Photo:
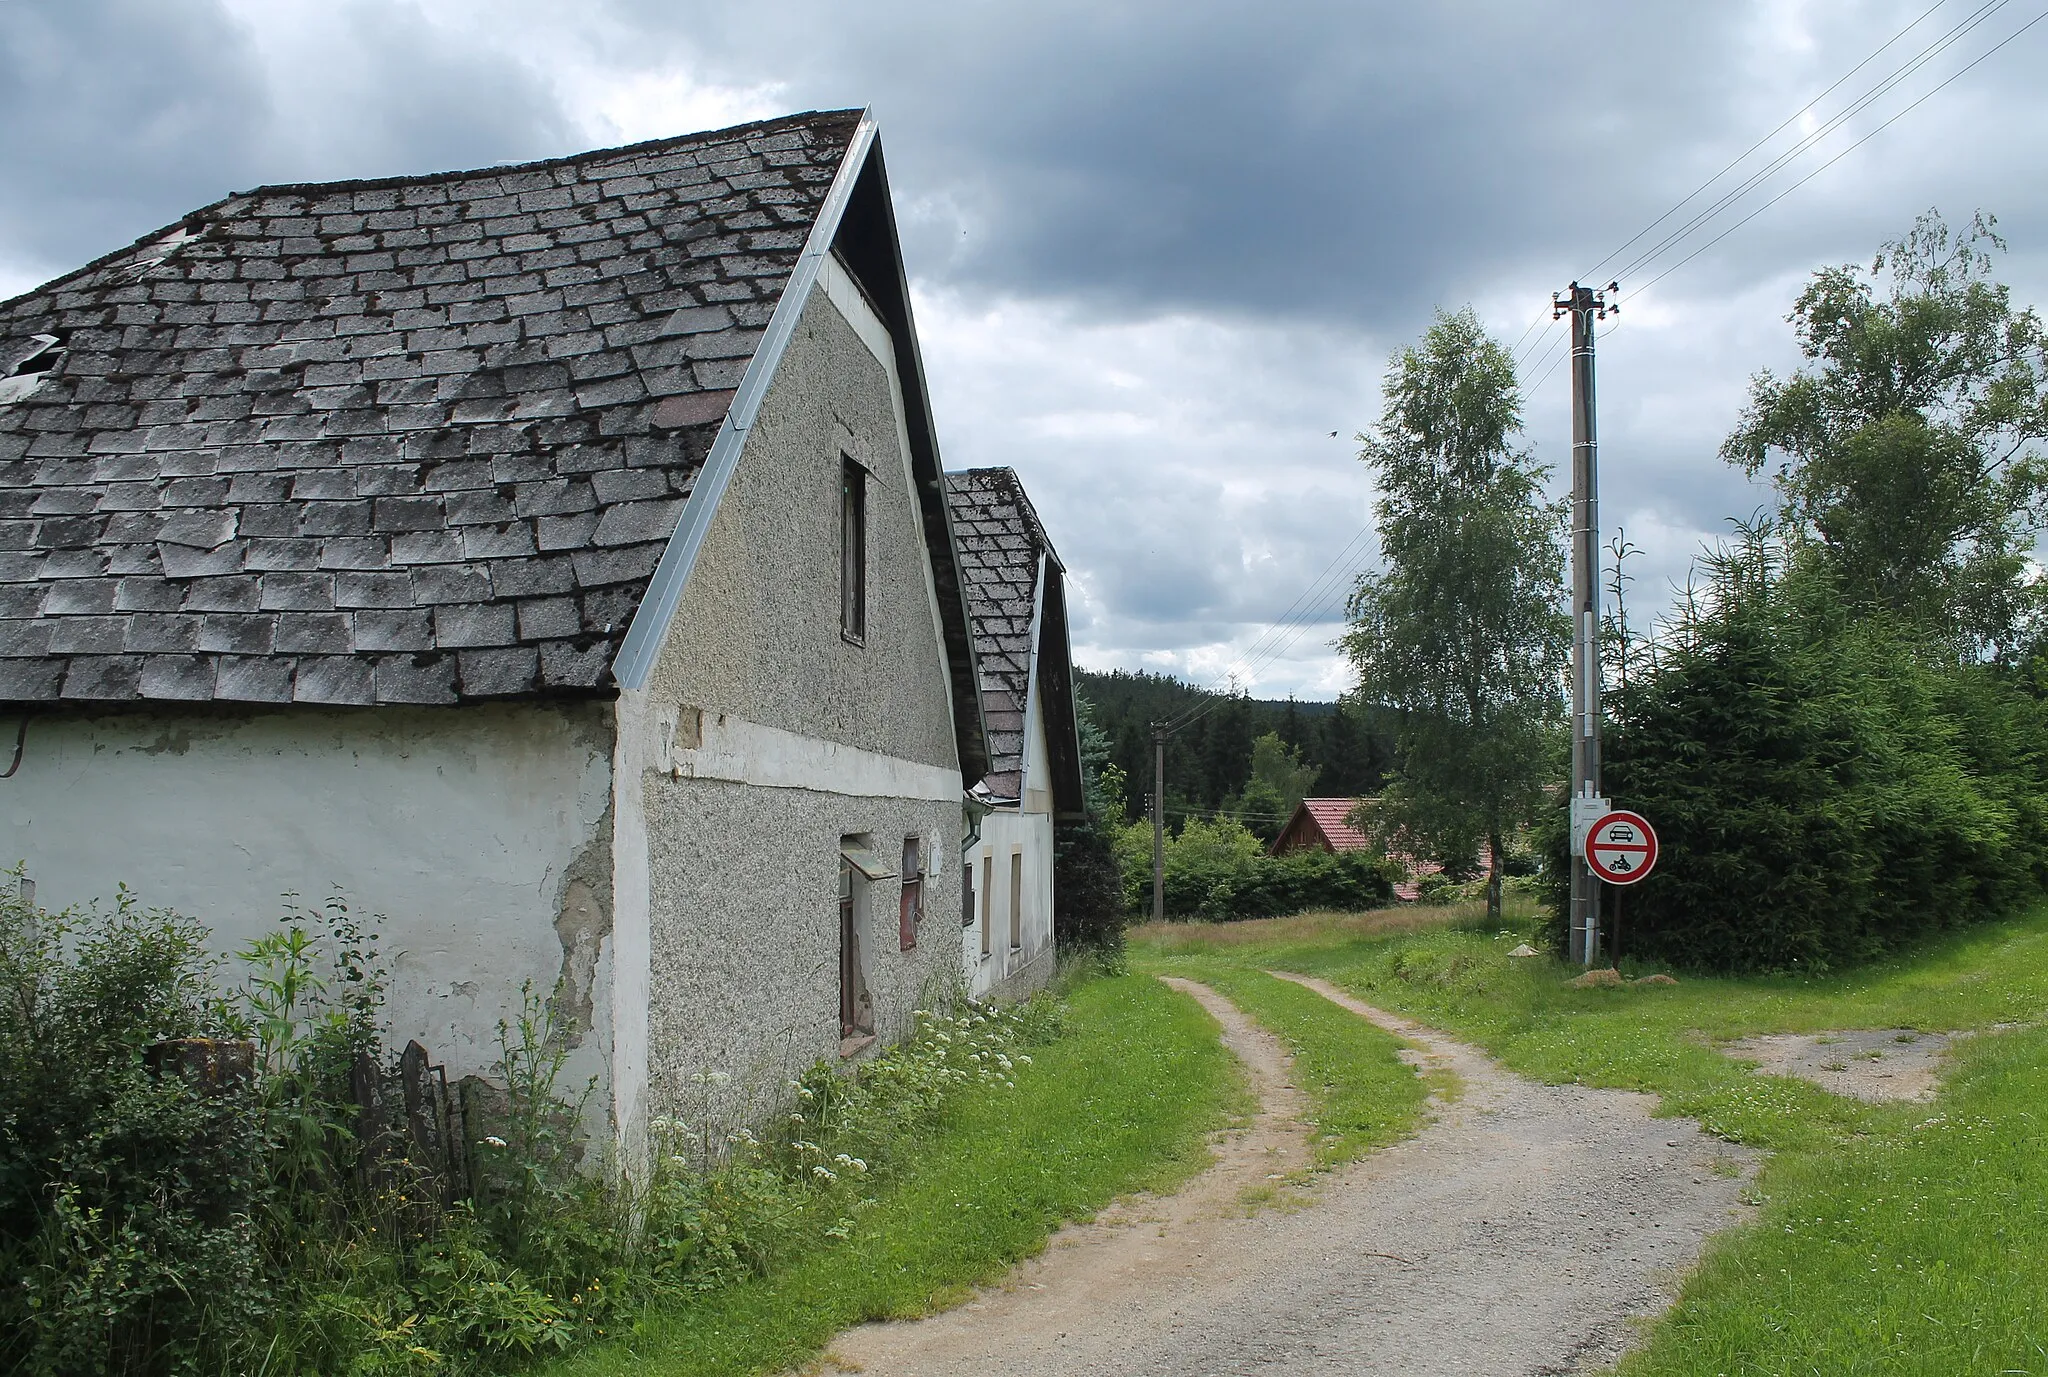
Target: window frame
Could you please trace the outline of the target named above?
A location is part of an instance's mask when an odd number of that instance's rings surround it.
[[[911,835],[904,838],[900,869],[899,930],[900,951],[908,952],[916,949],[918,930],[923,920],[923,892],[924,870],[923,843],[921,836]]]

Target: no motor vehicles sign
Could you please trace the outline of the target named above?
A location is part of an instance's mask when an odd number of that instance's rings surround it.
[[[1644,878],[1654,867],[1659,852],[1655,832],[1640,814],[1618,809],[1601,816],[1587,832],[1584,848],[1586,861],[1594,874],[1607,883],[1619,885],[1633,884]]]

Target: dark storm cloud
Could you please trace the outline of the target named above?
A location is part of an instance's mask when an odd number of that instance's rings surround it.
[[[528,69],[436,30],[411,7],[344,2],[324,9],[318,38],[280,68],[225,6],[205,0],[169,5],[153,0],[71,0],[0,5],[0,182],[0,259],[19,273],[53,275],[134,239],[192,209],[257,183],[387,175],[554,154],[572,148],[575,136],[545,84]]]
[[[842,6],[776,6],[682,35],[664,23],[660,6],[618,6],[735,82],[780,78],[796,102],[876,104],[902,188],[914,198],[908,232],[933,279],[998,290],[1075,293],[1108,310],[1189,307],[1371,319],[1457,298],[1505,259],[1551,254],[1596,216],[1587,191],[1650,148],[1680,137],[1729,97],[1730,13],[1721,7],[1293,4],[1260,6],[908,4],[848,17]]]
[[[171,7],[152,0],[110,0],[106,3],[0,5],[0,169],[0,254],[53,270],[85,261],[227,190],[222,171],[252,165],[270,114],[267,96],[247,39],[217,6],[200,3]]]

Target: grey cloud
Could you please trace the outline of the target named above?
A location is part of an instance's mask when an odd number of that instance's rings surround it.
[[[9,134],[0,144],[0,176],[9,190],[0,200],[0,253],[55,272],[126,242],[227,190],[221,171],[251,165],[271,111],[247,40],[217,4],[162,5],[154,0],[91,0],[76,4],[11,4],[0,7],[0,124]]]
[[[216,0],[167,5],[151,0],[0,4],[0,121],[10,132],[0,147],[0,175],[10,190],[0,201],[0,258],[45,275],[65,271],[235,190],[266,182],[322,180],[441,169],[570,152],[577,138],[544,81],[518,61],[436,30],[414,7],[352,1],[322,11],[333,39],[280,71],[270,64],[249,31]]]

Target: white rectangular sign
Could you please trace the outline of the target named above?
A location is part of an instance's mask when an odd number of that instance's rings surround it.
[[[1583,854],[1587,834],[1594,822],[1612,810],[1611,801],[1603,797],[1574,796],[1571,801],[1571,823],[1572,855],[1577,856]]]

